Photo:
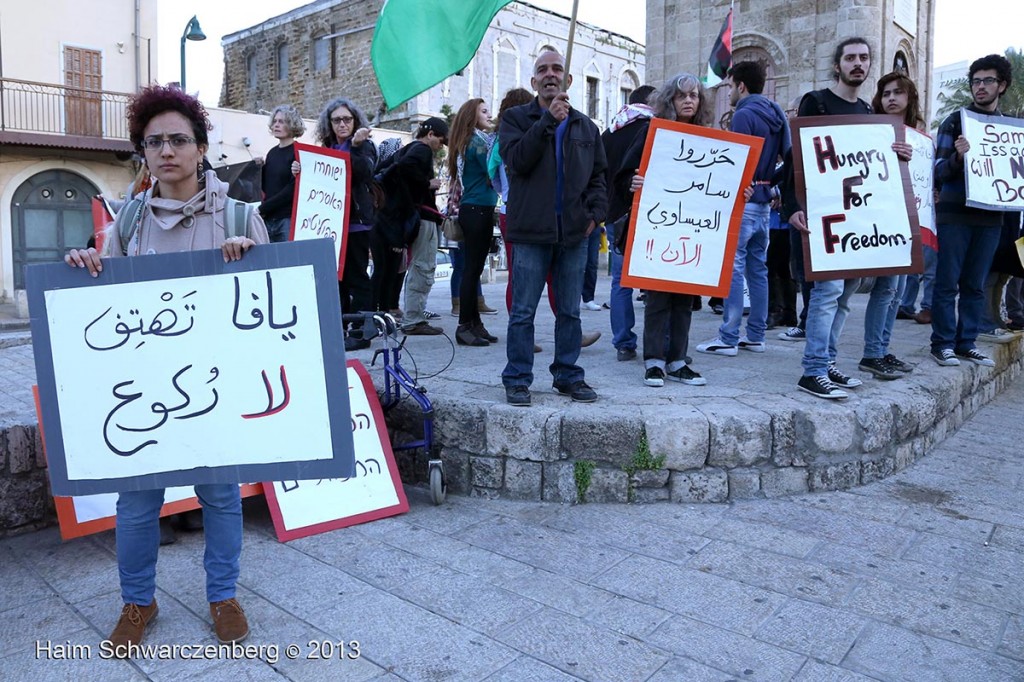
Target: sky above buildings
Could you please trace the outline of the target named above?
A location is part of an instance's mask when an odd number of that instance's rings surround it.
[[[222,36],[244,29],[307,3],[300,0],[248,0],[244,3],[210,2],[206,0],[158,0],[159,52],[156,56],[159,81],[164,82],[180,80],[180,38],[190,18],[196,15],[207,38],[206,42],[188,42],[186,49],[186,69],[188,90],[199,94],[202,101],[210,106],[217,106],[223,74],[223,59],[220,41]],[[1008,47],[1024,48],[1024,35],[1020,30],[1018,0],[936,0],[936,10],[934,55],[937,66],[973,59],[994,52],[1001,53]],[[629,11],[624,11],[625,3],[608,0],[579,0],[579,20],[623,34],[641,42],[645,39],[645,1],[629,0]],[[566,15],[571,15],[572,0],[529,0],[531,4]]]

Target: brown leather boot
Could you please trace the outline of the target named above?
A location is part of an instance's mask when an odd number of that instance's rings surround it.
[[[225,644],[244,641],[249,635],[249,627],[243,610],[234,597],[227,600],[210,603],[210,611],[216,635],[219,642]]]
[[[478,302],[478,313],[481,314],[492,315],[497,313],[497,310],[487,305],[483,296],[478,296],[477,300]]]
[[[127,658],[129,645],[137,645],[141,643],[144,637],[146,628],[156,617],[158,613],[158,607],[155,599],[149,606],[142,606],[131,603],[124,604],[120,617],[108,640],[113,646],[113,655],[118,658]]]
[[[491,343],[498,343],[498,338],[487,331],[482,322],[477,322],[472,326],[472,330],[478,337],[482,338]]]

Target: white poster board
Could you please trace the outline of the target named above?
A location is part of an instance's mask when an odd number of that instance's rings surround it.
[[[968,206],[997,211],[1024,211],[1024,120],[1003,116],[989,116],[962,109],[962,130],[971,147],[964,159]]]
[[[893,142],[903,141],[904,125],[894,116],[828,116],[799,118],[793,122],[798,191],[803,190],[809,234],[804,237],[806,276],[808,280],[840,279],[870,275],[901,274],[920,271],[921,259],[917,213],[908,169],[892,149]]]
[[[353,477],[316,480],[264,483],[264,489],[278,538],[286,541],[403,513],[408,511],[408,505],[397,469],[376,390],[365,368],[359,361],[348,361],[347,372],[351,410],[351,425],[356,457],[356,471]]]
[[[922,231],[922,241],[934,247],[937,246],[935,227],[935,216],[933,172],[934,158],[934,141],[930,136],[913,128],[905,127],[906,141],[913,147],[913,154],[908,166],[919,224]]]
[[[334,240],[335,252],[339,281],[343,275],[350,205],[350,158],[349,153],[295,142],[294,146],[296,158],[302,170],[297,177],[292,216],[292,240],[328,238]]]

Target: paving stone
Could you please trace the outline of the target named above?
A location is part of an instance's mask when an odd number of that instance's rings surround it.
[[[816,661],[809,658],[792,682],[874,682],[874,678],[870,678],[848,670]]]
[[[706,467],[698,471],[682,472],[673,472],[670,483],[671,489],[671,501],[676,502],[722,502],[728,499],[728,477],[725,471]]]
[[[35,645],[12,654],[0,657],[0,679],[22,682],[50,682],[54,680],[77,680],[90,679],[123,682],[141,682],[148,679],[129,662],[113,659],[100,658],[99,639],[92,628],[66,633],[61,641],[55,643],[63,645],[69,642],[72,647],[89,647],[75,649],[61,648],[60,652],[90,652],[89,659],[80,658],[60,659],[57,653],[37,655]],[[38,633],[34,638],[44,640],[48,638],[44,633]],[[50,649],[55,653],[59,649]],[[82,673],[87,669],[87,674]]]
[[[703,533],[706,537],[746,546],[797,558],[805,557],[816,547],[822,543],[820,539],[798,532],[764,524],[756,524],[733,518],[725,518],[713,528]]]
[[[808,491],[808,474],[806,468],[792,466],[761,472],[761,490],[766,497],[776,497],[804,493]]]
[[[504,472],[504,459],[497,457],[470,457],[471,482],[473,486],[478,486],[488,488],[501,488],[503,484]]]
[[[1012,615],[1009,619],[1001,640],[997,653],[1016,659],[1020,661],[1024,661],[1024,616],[1018,615]]]
[[[954,503],[932,506],[916,505],[909,509],[899,522],[899,526],[926,532],[949,536],[971,541],[985,543],[991,536],[996,527],[993,523],[973,519],[957,510]]]
[[[699,468],[705,465],[709,453],[710,429],[707,417],[696,408],[688,405],[674,405],[671,412],[661,409],[642,408],[641,413],[648,440],[649,447],[653,456],[665,456],[665,468],[677,471],[682,471]]]
[[[587,616],[587,620],[617,633],[640,639],[643,639],[674,614],[671,612],[621,596],[617,596],[598,608],[591,614]]]
[[[938,595],[950,594],[957,582],[959,571],[955,568],[894,558],[883,553],[874,553],[866,549],[828,542],[820,545],[809,558],[810,560],[862,576],[899,584]]]
[[[28,650],[34,651],[37,640],[43,639],[56,642],[64,640],[70,633],[82,630],[87,624],[59,597],[52,594],[27,604],[16,606],[0,613],[0,659],[11,654]]]
[[[772,682],[791,679],[805,662],[804,656],[782,649],[730,631],[708,626],[691,619],[677,616],[670,619],[655,631],[650,638],[651,643],[692,659],[712,668],[726,671],[740,680]]]
[[[756,639],[804,654],[814,659],[835,664],[840,663],[853,644],[866,623],[866,619],[852,615],[841,610],[795,599],[787,603],[766,622],[756,633]]]
[[[573,682],[579,680],[580,678],[566,674],[529,656],[522,656],[492,675],[487,677],[483,682]]]
[[[0,613],[18,606],[25,605],[52,595],[52,590],[44,581],[15,559],[14,552],[6,547],[0,547],[0,583],[3,587],[0,591]]]
[[[541,500],[542,495],[543,464],[537,462],[531,462],[509,458],[505,462],[505,482],[504,491],[509,498],[516,499]]]
[[[727,673],[704,665],[691,659],[680,657],[674,657],[665,664],[656,674],[649,678],[648,682],[679,682],[683,680],[687,682],[723,682],[729,679],[736,679]]]
[[[878,679],[895,679],[913,682],[991,682],[998,680],[1008,682],[1019,679],[1024,675],[1024,664],[1018,661],[882,623],[869,623],[844,661],[844,666]]]
[[[587,623],[577,618],[547,608],[543,613],[527,617],[516,625],[495,635],[498,639],[515,648],[551,664],[565,672],[589,679],[628,681],[633,680],[640,682],[646,680],[669,659],[668,655],[636,640]]]
[[[831,511],[881,522],[896,525],[914,505],[910,501],[899,499],[892,499],[888,496],[876,495],[869,495],[869,486],[850,491],[834,491],[804,495],[791,498],[797,504],[821,510]]]
[[[1011,611],[1019,614],[1024,613],[1024,576],[1020,575],[994,579],[969,573],[962,573],[952,591],[954,596],[991,607],[1003,611]]]
[[[399,583],[403,583],[427,572],[436,570],[437,565],[409,552],[391,547],[356,533],[335,533],[312,536],[292,541],[291,545],[324,562],[336,567],[366,583],[384,589]]]
[[[860,585],[847,602],[853,610],[893,624],[933,636],[986,650],[994,650],[1007,618],[1006,613],[994,609],[944,595],[935,595],[914,590],[880,580],[871,579]]]
[[[560,443],[563,412],[544,408],[536,405],[527,410],[507,405],[493,405],[487,410],[486,421],[487,447],[486,452],[493,456],[506,456],[511,458],[535,461],[553,461],[562,457]]]
[[[858,459],[853,461],[824,463],[818,462],[811,463],[808,467],[808,478],[810,491],[833,490],[842,490],[857,486],[860,482],[860,475],[861,463]]]
[[[759,471],[755,469],[731,469],[727,471],[728,479],[728,494],[730,499],[748,499],[760,496],[760,488],[761,484]]]
[[[615,598],[615,594],[599,587],[539,569],[534,569],[520,578],[500,585],[523,596],[569,614],[582,617]]]
[[[955,568],[997,581],[1011,580],[1020,575],[1020,555],[1004,549],[990,546],[986,547],[979,541],[973,542],[931,533],[920,533],[912,546],[904,553],[903,558],[924,563],[932,563]]]
[[[628,558],[595,579],[594,584],[612,592],[717,626],[740,632],[751,633],[786,600],[782,595],[721,577],[681,567],[662,561],[636,556]]]

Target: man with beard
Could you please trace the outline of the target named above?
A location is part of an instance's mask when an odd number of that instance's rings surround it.
[[[937,238],[939,246],[932,305],[931,356],[941,366],[958,366],[961,358],[983,366],[994,366],[994,361],[975,348],[984,307],[984,282],[998,247],[1004,219],[1019,221],[1019,216],[966,206],[965,157],[970,153],[971,145],[962,133],[961,109],[949,115],[939,127],[934,168],[934,183],[939,195],[936,207]],[[1011,64],[1004,56],[993,54],[974,61],[970,66],[968,77],[973,102],[965,109],[988,116],[1003,116],[998,107],[1000,98],[1012,82]],[[958,312],[955,301],[959,293]]]
[[[798,388],[815,396],[827,399],[844,399],[849,395],[841,389],[859,386],[862,382],[839,371],[835,365],[837,343],[849,311],[849,300],[859,284],[859,279],[814,281],[807,315],[805,351],[802,362],[803,375],[798,382]],[[829,88],[808,93],[801,102],[797,116],[852,115],[872,113],[870,105],[858,97],[859,90],[865,81],[871,64],[871,50],[865,38],[854,37],[841,41],[833,54],[833,73],[836,83]],[[802,232],[809,233],[803,208],[797,203],[793,183],[787,182],[786,201],[791,225]]]

